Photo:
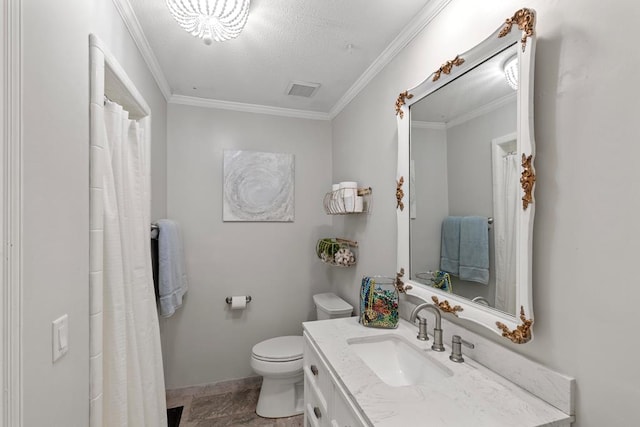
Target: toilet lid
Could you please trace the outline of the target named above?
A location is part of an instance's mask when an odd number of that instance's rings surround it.
[[[252,355],[258,359],[266,361],[283,362],[301,359],[303,354],[303,336],[282,336],[263,341],[253,346]]]

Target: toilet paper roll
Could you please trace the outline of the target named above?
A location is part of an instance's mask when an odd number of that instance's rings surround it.
[[[357,196],[357,182],[349,181],[344,181],[339,183],[339,185],[343,203],[343,208],[342,212],[346,212],[346,213],[355,211],[355,199]]]
[[[232,298],[231,305],[231,309],[234,310],[238,310],[245,309],[247,304],[247,300],[246,296],[233,296]]]
[[[354,212],[355,210],[355,200],[353,195],[349,195],[351,196],[345,196],[343,199],[344,208],[343,212]]]

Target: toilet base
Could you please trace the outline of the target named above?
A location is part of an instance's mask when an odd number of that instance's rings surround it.
[[[302,371],[300,374],[287,378],[270,378],[264,377],[256,409],[257,415],[266,418],[283,418],[302,414],[304,409],[304,385]]]

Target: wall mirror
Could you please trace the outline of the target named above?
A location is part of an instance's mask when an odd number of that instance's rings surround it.
[[[535,181],[533,123],[533,84],[535,41],[535,12],[529,9],[521,9],[503,23],[493,34],[470,50],[449,59],[417,86],[400,94],[396,102],[398,130],[398,174],[397,208],[398,230],[397,262],[399,271],[404,268],[406,283],[412,286],[407,292],[438,304],[443,311],[484,325],[514,342],[522,344],[531,340],[533,320],[531,267],[534,208],[533,189]]]

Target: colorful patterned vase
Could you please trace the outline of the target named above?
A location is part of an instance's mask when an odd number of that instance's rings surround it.
[[[398,312],[399,294],[393,278],[377,276],[369,277],[363,277],[360,293],[360,320],[361,324],[368,327],[385,328],[390,329],[398,327]]]

